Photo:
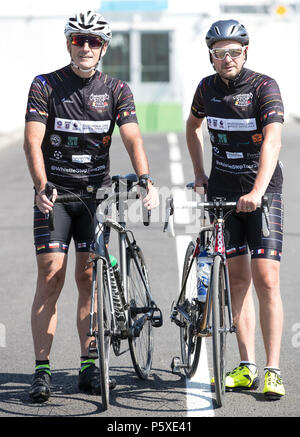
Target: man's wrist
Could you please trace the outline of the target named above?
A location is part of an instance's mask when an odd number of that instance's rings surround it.
[[[143,174],[139,176],[139,181],[142,180],[146,180],[150,182],[151,182],[152,185],[154,185],[154,182],[150,174]]]

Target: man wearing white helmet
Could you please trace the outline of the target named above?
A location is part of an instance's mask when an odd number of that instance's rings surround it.
[[[279,369],[280,348],[282,335],[283,313],[279,283],[280,262],[282,249],[283,223],[282,185],[283,181],[281,164],[278,160],[281,143],[281,135],[284,112],[280,91],[275,80],[267,76],[245,68],[249,41],[249,36],[245,27],[236,20],[221,20],[212,24],[206,35],[206,41],[209,51],[210,60],[216,73],[201,80],[195,92],[186,128],[187,143],[193,163],[196,187],[206,186],[209,198],[222,196],[228,200],[238,201],[237,210],[226,219],[226,227],[229,237],[227,244],[227,255],[229,271],[234,321],[237,329],[237,338],[241,361],[239,366],[226,376],[226,390],[256,390],[259,384],[258,371],[255,359],[255,312],[252,296],[252,282],[255,286],[260,306],[260,319],[266,354],[264,385],[263,392],[267,399],[280,399],[285,393]],[[205,174],[203,159],[204,144],[201,129],[204,118],[206,118],[212,146],[212,166],[209,178]],[[271,227],[269,237],[264,237],[262,230],[262,211],[257,206],[266,192],[270,202],[270,219]]]
[[[99,393],[100,387],[98,372],[93,360],[88,360],[88,316],[90,309],[91,268],[86,268],[89,251],[94,235],[94,227],[90,219],[95,207],[90,196],[90,191],[111,184],[109,158],[112,133],[116,122],[137,176],[147,180],[148,192],[144,200],[145,207],[149,209],[158,206],[158,195],[149,173],[149,167],[137,121],[134,100],[128,85],[97,70],[100,59],[105,55],[112,35],[109,25],[101,14],[91,11],[79,13],[69,19],[65,27],[67,46],[71,59],[71,64],[51,73],[34,77],[29,93],[26,116],[24,148],[35,191],[34,220],[34,235],[38,273],[36,292],[32,308],[32,330],[36,362],[35,372],[29,394],[34,401],[41,402],[48,400],[50,393],[51,372],[49,358],[57,320],[56,304],[63,285],[66,271],[68,246],[72,237],[75,243],[76,257],[75,278],[79,293],[78,301],[77,324],[81,347],[81,368],[79,372],[79,388],[90,393]],[[75,193],[83,199],[89,211],[79,201],[71,205],[55,203],[56,195],[67,191]],[[51,231],[45,218],[54,207],[56,228]],[[56,186],[52,201],[45,195],[45,188],[48,181]]]

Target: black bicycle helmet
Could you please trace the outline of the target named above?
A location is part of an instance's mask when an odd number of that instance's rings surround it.
[[[215,42],[225,40],[229,40],[236,41],[240,43],[244,46],[249,44],[249,36],[247,31],[245,27],[237,21],[232,19],[228,20],[221,20],[216,22],[212,24],[206,36],[206,43],[209,49]]]

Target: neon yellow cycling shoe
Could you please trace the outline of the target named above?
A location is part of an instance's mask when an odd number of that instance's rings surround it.
[[[231,391],[252,390],[256,390],[259,385],[259,379],[257,369],[254,374],[246,365],[241,365],[226,374],[225,383],[226,391]],[[214,384],[214,378],[212,378],[211,383]]]
[[[263,392],[265,396],[268,400],[277,400],[281,398],[281,397],[285,395],[285,390],[280,375],[274,371],[270,370],[267,370],[265,374],[265,380]]]

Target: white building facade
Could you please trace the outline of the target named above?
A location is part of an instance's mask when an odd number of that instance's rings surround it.
[[[209,2],[189,0],[182,1],[176,0],[94,0],[85,3],[84,7],[100,11],[111,24],[113,36],[110,46],[101,66],[104,72],[127,81],[134,93],[139,121],[143,132],[183,131],[195,89],[202,77],[213,73],[205,41],[205,35],[212,22],[221,19],[237,19],[245,25],[250,35],[247,67],[269,75],[278,81],[284,101],[287,118],[297,115],[300,98],[300,82],[299,78],[300,64],[300,1],[279,3],[272,1],[238,0],[213,0]],[[67,17],[78,9],[82,2],[66,1],[62,5],[54,3],[51,11],[36,1],[23,1],[20,8],[8,5],[0,12],[1,53],[7,53],[7,68],[2,62],[1,75],[1,93],[2,97],[0,135],[23,127],[28,90],[33,77],[61,67],[69,62],[63,31]]]

